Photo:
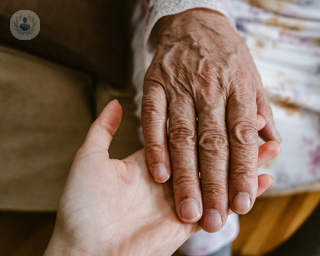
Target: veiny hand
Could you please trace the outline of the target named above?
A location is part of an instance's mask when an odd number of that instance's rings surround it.
[[[145,140],[148,166],[155,180],[164,183],[172,174],[176,209],[179,218],[185,222],[197,222],[203,214],[202,225],[203,229],[209,232],[218,231],[224,224],[231,208],[237,214],[246,214],[253,205],[258,192],[258,185],[270,183],[271,179],[267,174],[257,179],[258,153],[258,138],[257,113],[266,120],[266,125],[260,132],[261,137],[270,143],[274,143],[272,147],[279,153],[280,148],[277,143],[282,140],[274,127],[272,113],[260,77],[244,40],[237,34],[223,15],[213,11],[204,9],[194,9],[175,15],[162,18],[157,24],[150,39],[157,45],[157,50],[145,77],[142,107],[142,126]],[[199,178],[199,170],[201,174],[201,185]],[[167,119],[170,125],[167,130]]]
[[[170,255],[188,238],[201,229],[199,223],[187,224],[180,221],[175,212],[174,200],[171,181],[165,184],[156,183],[150,173],[147,166],[145,150],[141,150],[123,160],[109,159],[108,149],[113,136],[119,126],[121,118],[121,108],[118,102],[112,101],[103,111],[91,127],[84,143],[77,153],[70,171],[62,198],[59,204],[55,229],[44,256],[59,255],[84,255],[88,256],[99,255],[117,256],[126,255]],[[259,157],[259,164],[263,164],[275,156],[275,149],[274,144],[266,144],[260,148]],[[258,193],[262,193],[269,185],[267,178],[265,183],[260,183]],[[258,121],[259,126],[263,127],[264,119],[259,116]]]
[[[45,255],[107,255],[111,256],[132,255],[170,255],[188,238],[200,230],[199,224],[186,224],[181,222],[175,212],[172,184],[159,184],[154,181],[148,169],[144,149],[139,151],[123,160],[109,159],[108,150],[111,140],[121,121],[121,108],[118,102],[112,101],[104,110],[91,127],[83,145],[76,154],[58,210],[55,230]]]

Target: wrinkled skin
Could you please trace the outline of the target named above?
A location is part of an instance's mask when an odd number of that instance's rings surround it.
[[[202,9],[194,9],[176,15],[162,18],[157,24],[151,36],[151,44],[156,45],[157,49],[153,60],[145,76],[144,93],[142,104],[142,126],[145,140],[147,157],[149,168],[155,180],[164,183],[172,174],[176,209],[179,218],[185,222],[196,222],[203,216],[201,222],[203,229],[209,232],[215,232],[223,226],[230,211],[240,214],[246,214],[253,206],[258,190],[257,166],[258,160],[258,142],[257,113],[266,120],[266,127],[259,133],[265,141],[275,141],[280,143],[281,139],[274,127],[271,109],[263,88],[261,80],[245,42],[235,31],[224,16],[214,11]],[[198,177],[199,170],[201,174],[201,182]],[[262,179],[271,179],[265,175]],[[167,119],[170,125],[167,130]]]
[[[113,136],[119,126],[121,118],[121,108],[118,102],[112,100],[92,125],[84,143],[75,156],[58,209],[56,224],[53,235],[44,256],[75,255],[79,256],[102,255],[115,256],[140,255],[170,255],[188,238],[201,229],[199,223],[189,224],[181,222],[175,211],[172,183],[160,184],[154,181],[147,166],[145,150],[140,150],[123,160],[109,159],[108,149]],[[259,150],[259,166],[276,156],[279,146],[275,143],[267,143]],[[262,193],[269,183],[261,183],[257,193]],[[264,119],[257,117],[260,128],[264,127]]]

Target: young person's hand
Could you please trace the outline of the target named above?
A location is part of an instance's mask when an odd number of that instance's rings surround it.
[[[55,255],[155,255],[171,255],[188,238],[201,229],[199,223],[189,224],[183,223],[176,215],[171,181],[161,184],[155,182],[148,169],[146,159],[146,154],[144,148],[123,160],[109,159],[108,149],[111,141],[120,123],[122,112],[118,101],[112,101],[103,111],[91,127],[84,143],[77,153],[70,171],[62,198],[59,205],[56,224],[53,235],[44,256]],[[273,143],[260,147],[259,160],[261,164],[273,158],[277,153],[278,145]],[[272,182],[270,175],[260,186],[257,193],[262,193]],[[263,118],[257,117],[261,128],[265,123]]]
[[[200,230],[199,224],[186,224],[181,222],[175,213],[172,184],[160,184],[155,182],[148,170],[144,148],[123,160],[109,159],[108,150],[111,141],[121,121],[122,111],[118,101],[112,101],[103,111],[96,121],[92,125],[84,143],[75,156],[59,206],[54,233],[45,255],[140,255],[170,255],[188,238]]]

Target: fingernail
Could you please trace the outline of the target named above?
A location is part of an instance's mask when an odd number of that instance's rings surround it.
[[[202,228],[207,232],[216,232],[221,229],[222,223],[222,218],[220,213],[216,210],[212,209],[209,209],[205,211],[203,219],[203,226]]]
[[[120,102],[116,99],[112,100],[115,101],[119,103]]]
[[[272,183],[272,185],[275,181],[274,177],[270,175],[270,177],[271,177],[273,181]]]
[[[238,213],[239,214],[245,214],[250,210],[251,206],[251,202],[249,194],[245,192],[246,193],[239,193],[234,196],[233,201],[233,208],[234,212]]]
[[[195,200],[193,199],[187,199],[183,201],[182,201],[180,205],[180,211],[182,219],[187,222],[191,222],[194,221],[200,217],[200,210],[199,206]]]
[[[282,138],[278,131],[275,129],[274,128],[276,136],[280,144],[282,142]]]
[[[167,181],[169,179],[169,175],[167,170],[165,166],[162,164],[159,164],[152,166],[151,171],[155,180],[159,183],[163,183]]]

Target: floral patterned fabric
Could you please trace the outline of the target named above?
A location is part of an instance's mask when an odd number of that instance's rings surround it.
[[[275,177],[275,182],[272,186],[264,195],[276,195],[310,191],[311,190],[320,190],[320,0],[159,0],[142,0],[136,11],[134,22],[136,30],[133,45],[135,57],[133,81],[137,89],[136,101],[138,106],[137,115],[140,116],[143,80],[144,74],[151,62],[155,50],[148,45],[148,39],[152,28],[158,19],[164,16],[178,13],[190,9],[200,7],[207,8],[218,11],[226,15],[247,44],[253,57],[260,74],[273,111],[276,128],[282,136],[282,153],[276,158],[258,169],[258,174],[267,173]],[[214,252],[235,239],[238,228],[238,224],[231,215],[228,220],[225,228],[213,235],[207,235],[203,231],[188,240],[181,248],[184,252],[190,255],[203,255]]]

